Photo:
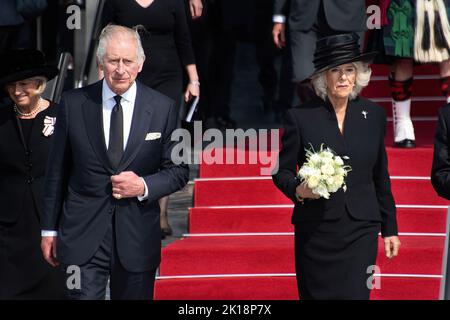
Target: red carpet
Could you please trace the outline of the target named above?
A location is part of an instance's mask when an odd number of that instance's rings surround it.
[[[196,207],[190,209],[189,220],[189,229],[190,233],[248,233],[294,232],[294,229],[291,223],[292,206],[284,205],[279,205],[271,207],[261,207],[257,208],[247,207],[231,207],[227,208],[217,207]],[[445,233],[445,227],[447,210],[444,205],[443,208],[401,208],[397,209],[397,216],[399,227],[399,232],[406,233]]]
[[[276,277],[264,276],[262,277],[246,277],[220,278],[216,277],[203,279],[164,279],[156,281],[155,292],[155,299],[186,300],[219,300],[223,299],[238,300],[247,300],[250,298],[256,300],[291,300],[298,299],[295,276],[288,277],[284,276]],[[432,278],[393,278],[381,277],[381,289],[372,291],[371,299],[378,300],[388,299],[431,300],[435,299],[439,294],[440,279]]]
[[[155,299],[210,299],[265,300],[298,299],[295,278],[293,241],[291,218],[292,203],[273,184],[270,176],[261,176],[261,169],[269,166],[258,161],[253,164],[226,164],[200,165],[200,178],[195,181],[194,192],[194,205],[189,214],[189,235],[164,248],[160,272],[155,288]],[[414,122],[418,149],[404,150],[392,148],[392,122],[388,123],[386,141],[393,194],[397,205],[399,230],[402,244],[399,256],[392,260],[385,259],[382,240],[380,236],[377,264],[380,268],[381,287],[372,291],[371,299],[439,299],[445,240],[448,201],[437,196],[432,187],[429,178],[431,168],[437,109],[444,104],[438,89],[436,77],[429,75],[437,74],[437,66],[421,66],[416,69],[416,80],[413,87],[414,95],[412,114],[416,118]],[[363,94],[384,106],[389,117],[391,112],[386,66],[376,66],[372,75],[377,76]],[[246,153],[247,160],[259,154],[255,151]],[[278,150],[272,146],[275,155]]]
[[[389,164],[389,173],[394,176],[398,175],[411,176],[429,176],[431,171],[433,152],[432,148],[428,147],[420,147],[413,150],[405,150],[389,147],[387,149]],[[200,178],[228,177],[261,176],[261,168],[270,168],[271,172],[274,166],[266,163],[262,164],[260,159],[258,159],[257,151],[250,151],[246,152],[241,150],[234,150],[235,156],[240,152],[244,154],[247,162],[252,161],[252,164],[226,164],[225,154],[231,149],[224,150],[224,157],[223,164],[207,165],[200,166]],[[275,160],[279,152],[269,151],[262,158],[269,159],[273,156]],[[412,151],[414,155],[414,159],[410,159]],[[387,145],[391,145],[391,141],[386,141]],[[418,134],[422,135],[420,131]],[[387,140],[392,138],[387,138]]]
[[[263,178],[243,179],[224,180],[215,178],[196,180],[194,190],[194,206],[215,206],[238,205],[259,205],[290,204],[293,202],[284,196],[275,186],[270,177],[261,177]],[[419,205],[423,204],[432,205],[444,205],[448,203],[447,200],[437,197],[431,184],[430,180],[402,179],[392,179],[392,190],[397,204],[412,204]]]
[[[171,246],[166,252],[160,268],[160,276],[219,274],[234,274],[237,270],[242,274],[294,273],[294,237],[289,235],[271,236],[218,236],[192,237],[181,240]],[[381,237],[379,243],[379,251],[377,264],[383,274],[397,273],[416,274],[440,274],[442,266],[442,255],[445,237],[409,236],[402,236],[402,254],[393,260],[384,259],[384,247]],[[178,264],[170,262],[177,258]],[[192,259],[193,255],[197,258]]]

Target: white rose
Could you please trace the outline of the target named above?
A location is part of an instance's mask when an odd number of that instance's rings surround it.
[[[328,151],[324,151],[320,154],[324,157],[327,158],[332,159],[334,155],[333,154],[332,152]]]
[[[317,154],[315,153],[311,155],[310,160],[311,163],[316,164],[320,163],[321,159],[321,157]]]
[[[318,185],[314,190],[314,193],[321,196],[322,197],[328,200],[330,195],[326,187],[322,185]]]
[[[334,180],[335,184],[339,186],[340,187],[343,183],[344,182],[344,178],[341,176],[336,175],[335,177],[334,175]]]
[[[334,160],[337,165],[342,166],[344,163],[341,157],[337,156],[336,156]]]
[[[307,179],[307,184],[310,189],[312,189],[316,188],[319,184],[320,180],[315,176],[310,176],[308,180]]]
[[[329,175],[333,175],[335,172],[335,171],[332,165],[328,164],[326,164],[322,166],[321,169],[322,174],[329,176]]]

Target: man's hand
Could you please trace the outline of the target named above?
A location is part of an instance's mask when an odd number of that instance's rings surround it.
[[[384,238],[385,250],[385,254],[388,259],[390,259],[398,255],[399,250],[401,243],[398,237],[396,236],[392,236],[390,237],[386,237]]]
[[[202,14],[203,8],[202,0],[189,0],[189,6],[192,18],[192,19],[196,19],[200,18]]]
[[[285,32],[285,24],[283,23],[274,23],[273,29],[272,32],[274,42],[277,47],[281,49],[281,48],[285,47],[286,43]]]
[[[144,195],[145,191],[144,183],[141,178],[131,171],[125,171],[117,175],[111,176],[112,186],[112,192],[114,197],[119,199],[122,198],[129,198],[136,197]]]
[[[59,263],[57,259],[56,250],[57,241],[55,236],[43,236],[41,240],[41,248],[43,255],[44,259],[52,266],[55,267],[59,265]]]

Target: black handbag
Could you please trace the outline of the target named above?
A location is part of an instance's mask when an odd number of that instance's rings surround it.
[[[16,5],[17,11],[25,18],[30,19],[39,17],[45,10],[46,9],[48,5],[47,0],[17,0]]]

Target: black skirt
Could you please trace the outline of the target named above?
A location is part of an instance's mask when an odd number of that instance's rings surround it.
[[[306,221],[295,226],[295,253],[297,282],[300,298],[304,300],[317,299],[348,299],[367,300],[370,296],[370,290],[367,283],[372,274],[368,272],[368,267],[376,264],[378,245],[378,235],[380,228],[380,222],[356,220],[346,211],[339,220],[325,221]]]

